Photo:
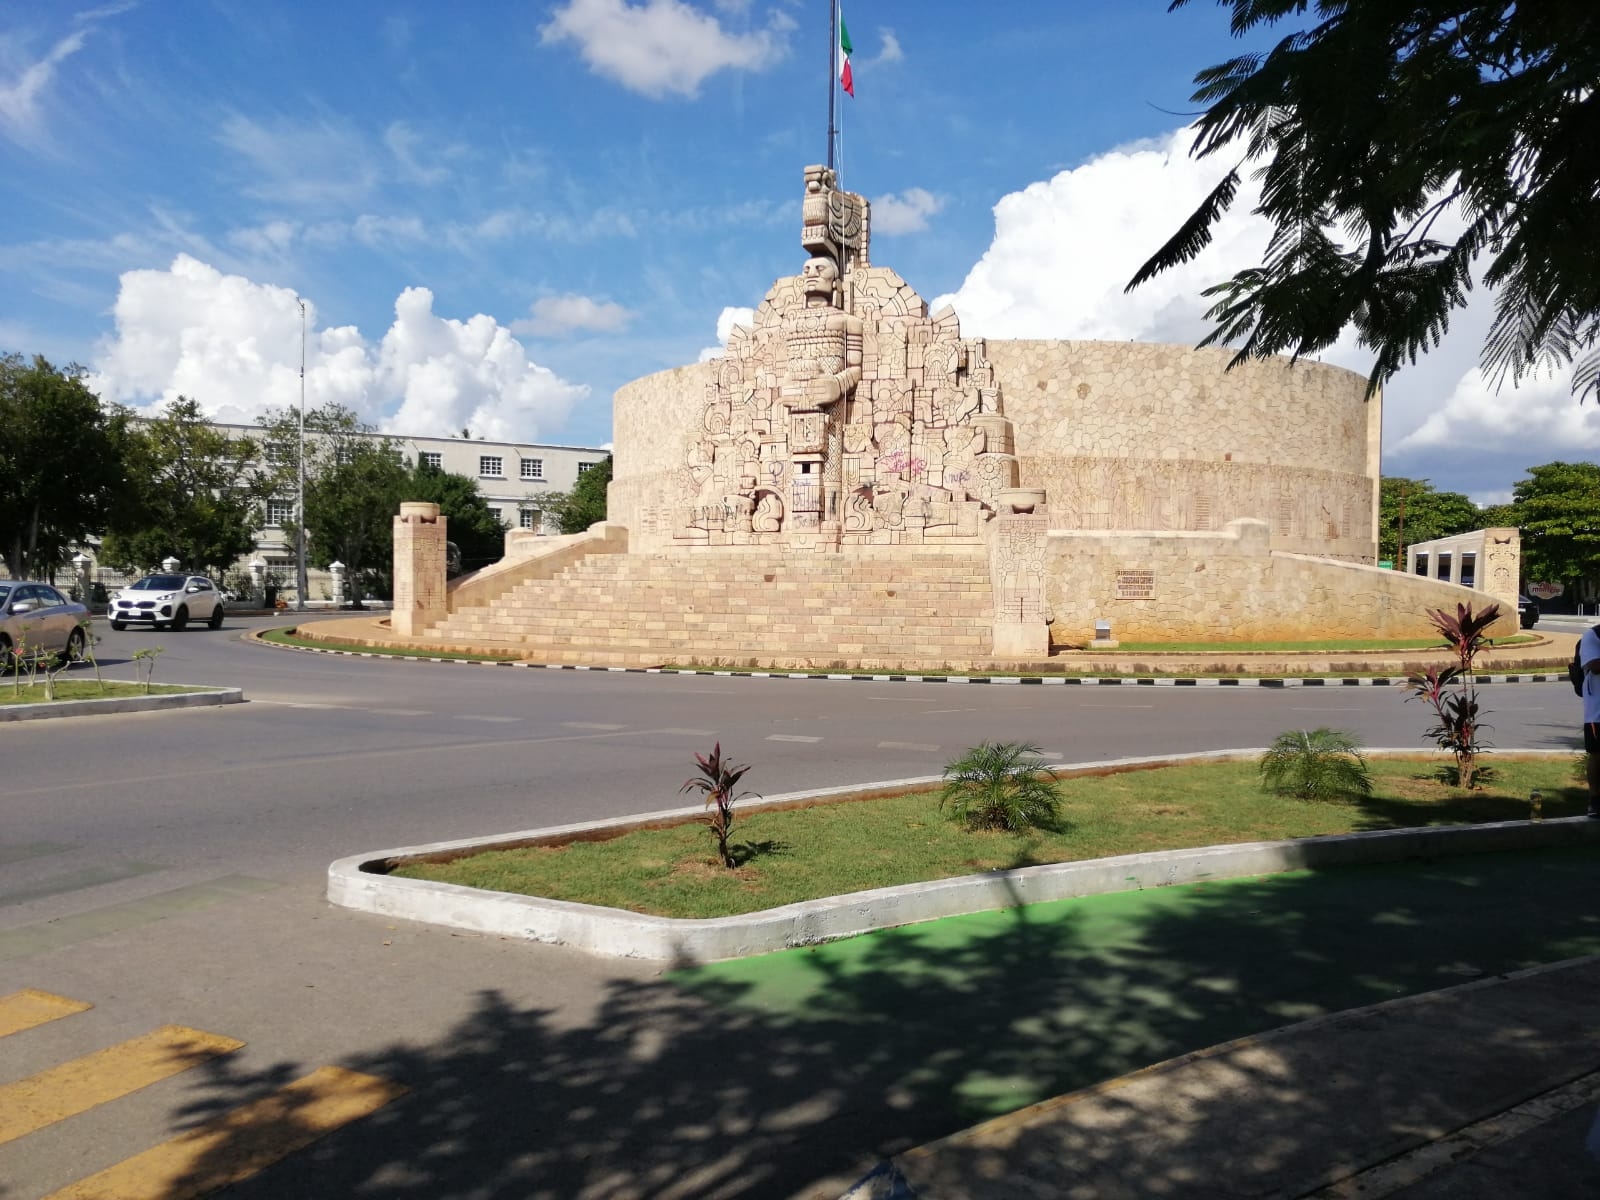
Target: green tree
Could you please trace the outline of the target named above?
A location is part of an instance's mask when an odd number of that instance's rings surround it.
[[[65,559],[70,545],[100,533],[126,493],[125,457],[128,419],[126,410],[106,405],[84,384],[82,368],[72,365],[60,370],[39,355],[28,361],[18,354],[0,355],[0,548],[7,573],[15,578],[50,575]]]
[[[1218,0],[1231,11],[1235,36],[1286,21],[1295,26],[1268,54],[1244,54],[1197,74],[1195,101],[1204,106],[1192,154],[1233,160],[1212,192],[1129,284],[1130,288],[1201,253],[1237,193],[1242,171],[1258,167],[1262,196],[1256,210],[1274,228],[1264,261],[1207,290],[1216,327],[1202,344],[1238,344],[1235,362],[1286,352],[1304,356],[1328,348],[1350,325],[1376,357],[1368,384],[1374,388],[1439,342],[1473,285],[1473,265],[1484,256],[1483,282],[1496,292],[1495,316],[1482,353],[1490,377],[1518,379],[1541,365],[1576,364],[1571,385],[1580,398],[1600,391],[1600,132],[1600,30],[1592,4],[1560,0],[1467,4],[1411,0]],[[1443,230],[1456,220],[1465,226],[1453,239]]]
[[[546,511],[553,514],[563,534],[578,533],[607,518],[606,489],[612,477],[613,463],[612,456],[608,455],[604,461],[596,464],[580,474],[571,492],[550,494],[546,501]]]
[[[247,469],[258,451],[250,439],[233,439],[210,425],[197,402],[179,395],[159,417],[130,429],[127,458],[131,498],[111,515],[101,550],[102,560],[126,569],[149,569],[169,556],[176,557],[186,569],[220,575],[253,549],[258,507]]]
[[[1479,528],[1483,525],[1483,513],[1465,494],[1435,490],[1427,480],[1417,480],[1400,477],[1382,477],[1380,485],[1379,528],[1379,558],[1396,561],[1397,568],[1404,567],[1398,557],[1406,546]]]
[[[305,460],[305,525],[308,562],[325,569],[335,560],[343,563],[357,603],[371,574],[381,588],[392,566],[392,523],[410,475],[396,442],[378,436],[348,408],[332,403],[305,412],[303,440],[299,410],[276,410],[260,417],[262,455],[257,459],[255,485],[262,496],[294,497],[298,489],[299,456],[303,445]],[[292,522],[282,525],[285,535],[295,539],[300,531]]]
[[[472,570],[494,563],[504,556],[504,536],[507,526],[491,512],[475,481],[469,477],[419,463],[412,467],[405,488],[404,500],[438,503],[442,515],[448,518],[448,537],[460,550],[463,569]]]
[[[1527,469],[1527,477],[1514,485],[1513,492],[1522,530],[1523,578],[1567,584],[1585,604],[1600,599],[1600,465],[1589,462],[1555,462]]]

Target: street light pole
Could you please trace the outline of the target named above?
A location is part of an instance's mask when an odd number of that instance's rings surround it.
[[[305,611],[308,582],[306,558],[306,533],[305,492],[306,471],[305,456],[305,368],[306,346],[306,303],[302,298],[299,303],[301,322],[300,400],[298,418],[298,466],[296,567],[297,571],[296,611]]]

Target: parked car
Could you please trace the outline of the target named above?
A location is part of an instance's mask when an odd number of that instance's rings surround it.
[[[1540,619],[1541,611],[1538,603],[1527,595],[1518,595],[1518,608],[1520,627],[1524,629],[1532,628]]]
[[[0,580],[0,667],[9,666],[18,650],[54,653],[63,664],[82,658],[87,642],[88,609],[50,585],[37,582]]]
[[[131,624],[148,623],[155,629],[169,627],[175,631],[183,630],[191,620],[205,621],[211,629],[221,628],[224,614],[222,594],[208,576],[161,573],[149,575],[122,589],[112,599],[108,614],[111,627],[119,632]]]

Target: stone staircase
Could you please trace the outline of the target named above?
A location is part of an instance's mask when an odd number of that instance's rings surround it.
[[[512,650],[537,661],[628,665],[693,664],[748,667],[822,667],[845,664],[889,668],[911,663],[959,667],[986,659],[992,648],[992,595],[985,550],[909,555],[901,551],[797,554],[760,547],[671,555],[616,554],[588,556],[552,578],[519,583],[489,603],[460,608],[425,635],[459,648],[483,651]]]

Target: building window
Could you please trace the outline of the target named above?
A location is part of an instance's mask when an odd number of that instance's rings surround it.
[[[581,462],[577,464],[577,472],[581,475],[589,470],[598,464],[591,462]]]
[[[1420,552],[1415,555],[1415,573],[1420,576],[1428,576],[1430,563],[1429,556],[1426,552]]]
[[[292,501],[271,499],[266,502],[266,524],[270,527],[279,527],[293,522],[294,516],[294,505]]]
[[[479,459],[479,477],[494,478],[503,478],[503,460],[501,456],[482,455]]]
[[[1440,552],[1436,557],[1436,570],[1435,577],[1444,581],[1450,581],[1452,570],[1452,554]]]
[[[488,511],[492,518],[498,522],[502,520],[502,509],[497,506],[488,506]]]
[[[425,451],[420,453],[420,457],[421,465],[428,468],[443,470],[443,457],[442,452],[429,452]]]
[[[533,459],[523,458],[520,463],[520,479],[525,480],[542,480],[544,476],[543,459]]]
[[[1460,585],[1467,587],[1475,587],[1476,581],[1476,560],[1477,556],[1475,552],[1462,552],[1460,556]]]
[[[519,513],[519,528],[526,530],[537,530],[539,522],[539,514],[538,510],[522,509]]]

